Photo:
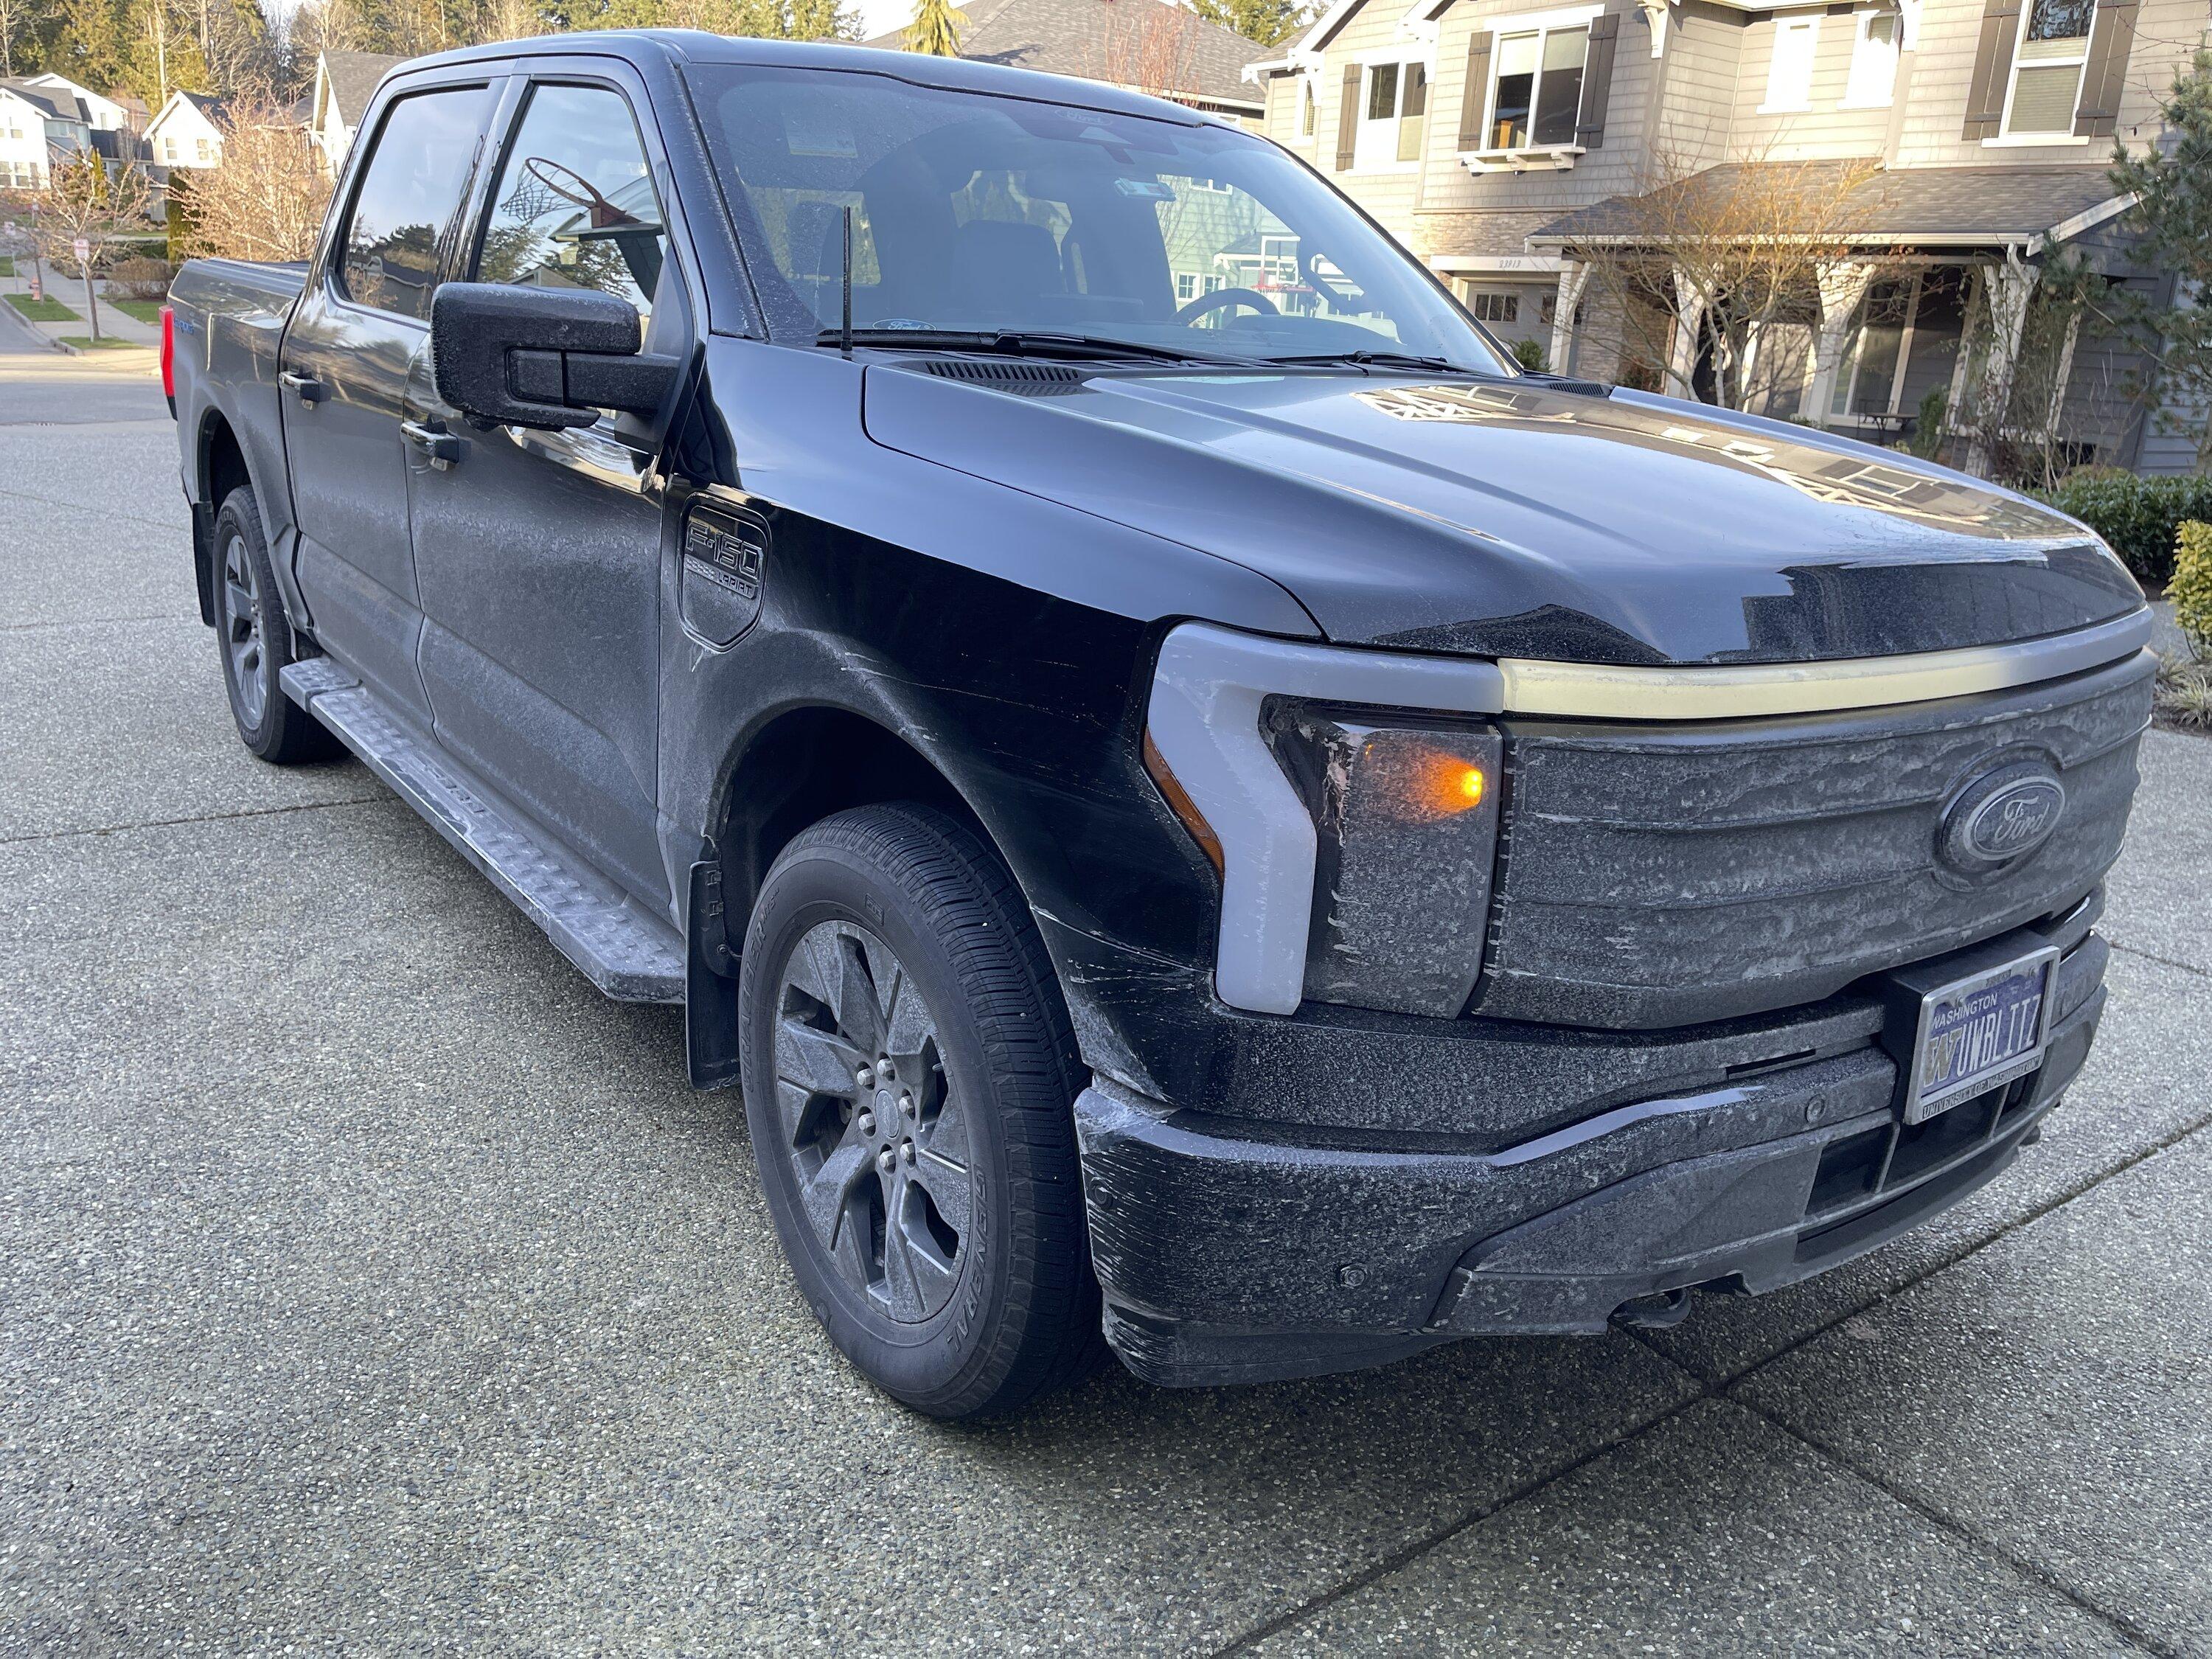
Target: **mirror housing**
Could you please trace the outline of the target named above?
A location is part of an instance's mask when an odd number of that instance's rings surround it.
[[[642,322],[635,307],[616,295],[586,289],[565,289],[475,283],[447,283],[434,290],[430,341],[438,395],[457,410],[486,422],[545,430],[592,426],[602,408],[649,416],[659,411],[680,369],[678,359],[641,355]]]

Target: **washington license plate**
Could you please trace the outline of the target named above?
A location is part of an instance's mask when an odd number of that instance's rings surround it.
[[[1907,1125],[1923,1122],[1965,1101],[2033,1071],[2040,1063],[2048,1022],[2050,993],[2058,954],[2053,947],[1931,989],[1923,999],[1903,1115]]]

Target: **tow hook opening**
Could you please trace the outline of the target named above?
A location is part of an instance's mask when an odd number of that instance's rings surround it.
[[[1610,1316],[1610,1322],[1626,1329],[1655,1330],[1670,1328],[1680,1323],[1687,1316],[1690,1306],[1690,1291],[1686,1287],[1642,1295],[1624,1303]]]

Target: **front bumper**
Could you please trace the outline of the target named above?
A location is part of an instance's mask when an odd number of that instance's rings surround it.
[[[1922,1224],[1999,1175],[2032,1140],[2086,1058],[2103,1005],[2106,945],[2091,932],[2093,900],[2061,919],[2008,936],[2023,950],[2051,943],[2063,951],[2045,1061],[2035,1074],[1907,1129],[1895,1109],[1897,1066],[1879,1042],[1878,1000],[1842,997],[1803,1012],[1804,1050],[1682,1078],[1663,1097],[1600,1102],[1586,1115],[1508,1146],[1473,1146],[1431,1133],[1293,1130],[1280,1121],[1174,1110],[1101,1079],[1076,1103],[1094,1261],[1105,1294],[1108,1338],[1129,1368],[1154,1382],[1189,1386],[1278,1379],[1378,1364],[1462,1335],[1598,1334],[1623,1309],[1645,1318],[1693,1285],[1763,1293],[1826,1270]],[[1344,1073],[1308,1083],[1358,1096],[1374,1086],[1349,1042]],[[1778,1031],[1761,1033],[1769,1057]]]

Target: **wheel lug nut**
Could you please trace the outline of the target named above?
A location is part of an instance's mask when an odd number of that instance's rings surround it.
[[[856,1071],[855,1079],[857,1086],[864,1090],[872,1088],[875,1085],[876,1077],[873,1068],[863,1065]]]
[[[910,1092],[902,1092],[899,1098],[899,1105],[902,1114],[910,1121],[918,1116],[918,1108],[914,1097]]]
[[[915,1162],[916,1157],[915,1144],[909,1139],[902,1144],[901,1151],[904,1161],[910,1165]]]
[[[889,1148],[885,1148],[879,1153],[877,1162],[879,1170],[886,1175],[891,1173],[896,1167],[896,1159],[894,1152]]]
[[[872,1113],[864,1112],[859,1115],[856,1127],[863,1136],[873,1136],[877,1130],[877,1121]]]
[[[893,1063],[890,1058],[886,1057],[879,1060],[875,1069],[881,1081],[890,1082],[895,1075]]]

